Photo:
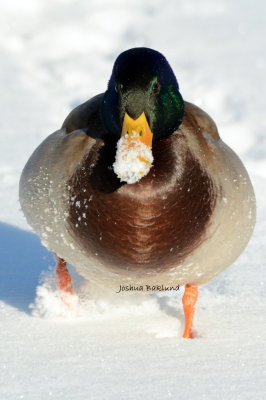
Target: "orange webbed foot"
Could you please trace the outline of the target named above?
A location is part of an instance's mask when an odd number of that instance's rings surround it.
[[[70,275],[68,270],[66,261],[62,258],[61,258],[56,255],[55,254],[57,262],[56,267],[55,273],[56,271],[56,276],[57,286],[60,292],[60,296],[62,301],[67,307],[71,308],[71,298],[74,293],[71,276]]]
[[[193,338],[192,332],[193,316],[194,318],[195,309],[195,305],[197,301],[198,295],[198,286],[186,285],[185,290],[182,301],[183,302],[183,306],[185,317],[185,326],[183,334],[183,338]]]
[[[56,271],[57,285],[60,291],[64,292],[65,293],[73,294],[72,280],[68,270],[66,261],[62,258],[61,258],[56,255],[57,262],[56,267]]]

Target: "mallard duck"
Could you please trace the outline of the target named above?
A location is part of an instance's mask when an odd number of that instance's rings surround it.
[[[238,157],[220,138],[215,124],[208,114],[196,106],[183,100],[176,77],[165,57],[157,51],[147,48],[134,48],[121,53],[115,62],[106,92],[96,96],[71,111],[60,129],[47,137],[33,153],[23,170],[20,182],[20,202],[27,221],[41,238],[43,243],[57,255],[56,271],[59,288],[67,293],[73,291],[67,263],[74,265],[79,274],[86,279],[116,291],[121,287],[138,287],[149,292],[185,286],[183,301],[185,317],[184,339],[193,337],[192,323],[198,294],[198,286],[206,283],[232,263],[241,253],[249,241],[255,223],[255,197],[247,171]]]

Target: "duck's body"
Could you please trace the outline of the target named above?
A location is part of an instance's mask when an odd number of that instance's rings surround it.
[[[24,168],[20,183],[20,203],[28,221],[46,246],[75,267],[84,278],[112,288],[117,291],[121,285],[152,286],[200,285],[206,283],[234,261],[244,249],[252,233],[255,219],[255,201],[253,189],[244,166],[238,157],[220,138],[215,124],[206,113],[190,103],[184,103],[185,112],[180,125],[172,134],[153,143],[152,150],[154,161],[151,170],[135,184],[121,183],[112,167],[115,160],[117,139],[109,135],[102,121],[100,109],[104,95],[99,95],[71,111],[60,130],[49,136],[35,151]]]
[[[247,172],[236,154],[221,141],[215,125],[208,115],[193,105],[186,103],[185,117],[179,129],[168,138],[162,140],[153,146],[154,165],[149,174],[133,185],[121,184],[111,168],[115,155],[115,146],[107,137],[95,140],[77,128],[86,128],[79,119],[79,106],[72,116],[68,117],[62,129],[52,134],[37,148],[23,171],[20,186],[21,205],[29,223],[41,238],[46,246],[71,263],[84,278],[118,289],[120,284],[149,285],[204,284],[234,261],[245,247],[253,230],[255,214],[254,194]],[[75,131],[67,133],[69,125]],[[85,106],[90,108],[89,101]],[[164,169],[159,168],[163,163]]]

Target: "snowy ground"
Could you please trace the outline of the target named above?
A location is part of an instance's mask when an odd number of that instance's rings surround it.
[[[266,395],[266,281],[265,277],[266,195],[265,77],[266,3],[261,0],[201,0],[161,0],[128,2],[121,0],[38,0],[2,0],[0,6],[0,54],[1,58],[0,137],[0,242],[0,400],[138,399],[143,398],[161,399],[177,398],[192,399],[264,399]],[[183,323],[181,302],[182,289],[177,295],[130,299],[104,294],[91,300],[82,297],[82,304],[76,307],[79,315],[58,315],[62,311],[48,286],[40,286],[37,301],[35,292],[43,271],[53,264],[53,259],[27,225],[18,205],[18,182],[20,173],[30,154],[45,136],[58,128],[71,108],[95,94],[104,91],[115,58],[122,50],[143,44],[163,52],[175,70],[184,98],[206,109],[217,123],[223,138],[244,160],[254,183],[258,204],[258,220],[254,235],[248,247],[236,263],[201,290],[195,323],[197,338],[193,341],[180,339]]]

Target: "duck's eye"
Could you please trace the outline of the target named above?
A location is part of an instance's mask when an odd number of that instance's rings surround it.
[[[154,94],[158,94],[160,91],[161,87],[159,82],[155,82],[152,87],[152,90]]]
[[[116,83],[115,87],[115,91],[118,93],[122,90],[123,86],[124,85]]]

